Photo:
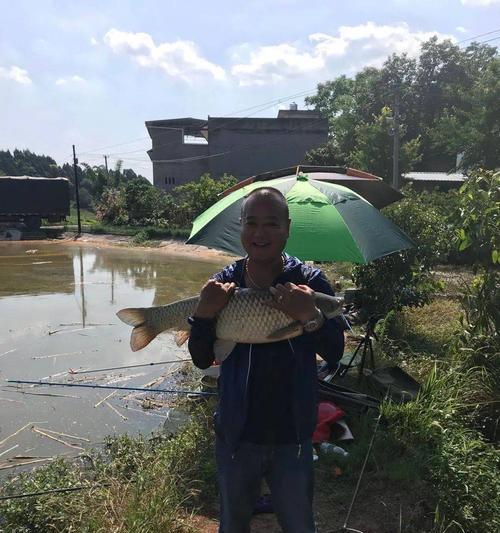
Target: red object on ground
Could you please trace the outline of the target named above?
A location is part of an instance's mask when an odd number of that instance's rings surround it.
[[[331,402],[320,402],[318,405],[317,425],[312,437],[312,443],[321,443],[329,440],[331,433],[331,425],[333,424],[345,416],[345,412],[338,406]]]

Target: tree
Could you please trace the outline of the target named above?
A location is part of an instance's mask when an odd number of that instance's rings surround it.
[[[365,265],[356,266],[353,271],[353,280],[363,293],[363,311],[369,315],[384,316],[391,311],[398,311],[404,306],[420,306],[429,302],[432,294],[440,286],[433,278],[431,269],[447,256],[449,248],[447,221],[441,210],[426,201],[426,198],[413,192],[411,188],[405,191],[405,199],[384,209],[384,213],[414,241],[415,248],[388,255]]]
[[[313,106],[321,115],[329,120],[329,137],[325,145],[308,153],[307,161],[316,164],[344,165],[351,164],[382,175],[388,175],[387,152],[393,141],[386,135],[382,117],[386,108],[393,109],[396,95],[399,99],[401,123],[401,149],[402,170],[414,167],[418,170],[450,171],[455,167],[457,153],[464,153],[463,164],[464,170],[482,165],[492,169],[500,166],[500,145],[497,141],[500,130],[500,75],[499,59],[496,48],[485,44],[472,43],[464,49],[449,41],[439,42],[435,37],[422,44],[419,59],[411,59],[404,54],[389,56],[381,68],[366,67],[352,79],[344,76],[319,84],[315,95],[307,98],[306,103]],[[385,155],[375,154],[374,146]]]
[[[390,121],[391,111],[388,107],[384,107],[379,115],[373,118],[371,123],[358,125],[356,129],[356,136],[357,142],[355,148],[348,157],[348,162],[350,166],[361,169],[382,177],[387,180],[391,181],[393,153],[392,147],[393,139],[390,133]],[[404,173],[412,169],[420,159],[419,149],[420,145],[420,138],[415,138],[401,144],[400,151],[400,172]],[[403,125],[400,137],[404,137],[405,128]]]
[[[212,179],[209,174],[204,174],[197,180],[174,188],[171,194],[174,202],[175,208],[172,214],[172,222],[176,225],[184,228],[189,227],[195,218],[218,200],[221,193],[226,189],[237,183],[237,179],[232,176],[225,175],[218,179]]]

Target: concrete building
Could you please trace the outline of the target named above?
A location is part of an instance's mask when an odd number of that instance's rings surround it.
[[[152,147],[148,152],[153,165],[153,181],[156,186],[168,192],[174,187],[196,179],[204,173],[210,173],[212,177],[218,177],[226,173],[242,179],[259,173],[304,163],[305,153],[326,143],[328,132],[328,121],[321,118],[317,112],[297,109],[296,104],[291,104],[290,109],[279,111],[277,118],[240,118],[210,117],[206,120],[187,118],[147,121],[146,126],[152,141]]]

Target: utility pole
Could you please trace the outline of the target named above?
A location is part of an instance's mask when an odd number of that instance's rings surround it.
[[[399,91],[400,90],[396,89],[395,96],[393,118],[393,188],[400,191],[399,159],[400,142],[399,113]]]
[[[79,186],[77,170],[78,159],[76,157],[75,149],[75,145],[73,145],[73,159],[74,173],[75,185],[76,203],[77,209],[78,231],[78,236],[82,235],[81,234],[81,226],[80,207],[79,190]]]
[[[108,159],[107,161],[108,156],[106,155],[103,156],[105,161],[106,175],[109,184],[109,176],[108,163]]]

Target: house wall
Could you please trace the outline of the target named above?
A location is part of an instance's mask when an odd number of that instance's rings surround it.
[[[327,142],[328,125],[326,120],[320,120],[316,119],[237,119],[217,118],[209,119],[209,141],[211,157],[209,161],[210,172],[212,176],[219,176],[225,173],[233,175],[240,179],[263,172],[295,165],[304,162],[306,152]],[[220,153],[225,155],[215,156]]]
[[[263,172],[304,163],[305,155],[308,150],[319,147],[327,142],[328,124],[327,119],[319,119],[317,115],[297,118],[292,117],[280,118],[254,118],[248,119],[213,117],[208,119],[208,144],[184,144],[184,133],[188,134],[198,127],[206,127],[207,122],[196,119],[178,119],[150,122],[146,123],[152,140],[152,148],[148,153],[153,163],[153,184],[167,192],[174,187],[191,181],[208,172],[214,177],[219,177],[225,173],[233,175],[240,179]],[[171,161],[177,159],[198,158],[185,161]]]
[[[208,154],[208,144],[188,144],[184,143],[184,134],[183,129],[175,129],[171,131],[167,130],[159,130],[160,134],[154,134],[152,140],[153,148],[148,153],[153,163],[153,181],[154,185],[168,192],[174,187],[196,179],[201,175],[209,171],[207,159],[194,159],[190,161],[172,161],[170,160],[200,157],[206,157]],[[162,162],[166,160],[170,162]]]

